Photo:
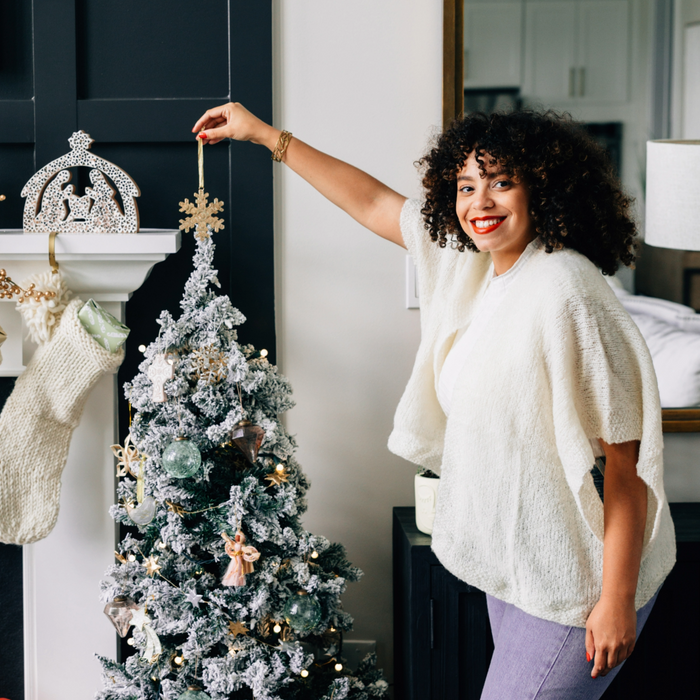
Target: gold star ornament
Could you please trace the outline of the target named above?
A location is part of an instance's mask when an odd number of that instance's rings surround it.
[[[276,469],[276,470],[265,476],[265,480],[269,482],[268,486],[279,485],[288,482],[288,473],[283,468],[282,470]]]
[[[146,568],[146,573],[150,576],[154,576],[162,567],[158,563],[158,557],[151,555],[141,564]]]
[[[208,203],[208,193],[204,192],[203,188],[200,188],[198,193],[195,193],[196,204],[191,202],[187,199],[180,203],[180,211],[188,215],[185,219],[180,220],[180,229],[189,232],[191,228],[196,228],[196,232],[195,236],[200,240],[210,237],[207,225],[215,232],[221,231],[224,227],[223,219],[213,216],[223,210],[224,203],[215,198],[213,202]]]
[[[239,622],[229,622],[229,632],[234,638],[240,635],[246,636],[249,630],[243,623]]]

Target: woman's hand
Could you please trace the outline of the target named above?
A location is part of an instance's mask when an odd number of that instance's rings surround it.
[[[586,626],[586,648],[587,660],[594,660],[591,677],[605,676],[608,672],[628,658],[633,651],[636,641],[636,629],[637,617],[634,604],[634,599],[616,599],[601,597],[588,618]]]
[[[205,131],[207,143],[214,144],[226,138],[242,141],[248,141],[273,148],[281,132],[259,119],[239,103],[230,103],[210,109],[200,118],[192,129],[193,133]]]

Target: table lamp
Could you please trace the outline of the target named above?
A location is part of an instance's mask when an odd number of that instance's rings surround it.
[[[644,242],[651,246],[689,251],[700,251],[700,140],[655,140],[647,142],[646,214]]]

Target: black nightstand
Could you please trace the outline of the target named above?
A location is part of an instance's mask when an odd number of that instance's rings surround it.
[[[395,700],[479,700],[493,648],[484,593],[454,577],[444,569],[430,549],[431,538],[418,531],[415,525],[414,507],[394,508],[393,531],[395,689]],[[700,503],[671,504],[678,545],[678,562],[663,587],[634,652],[604,696],[606,700],[688,700],[700,698]]]

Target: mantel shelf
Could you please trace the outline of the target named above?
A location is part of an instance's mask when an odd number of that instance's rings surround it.
[[[179,250],[181,243],[181,231],[167,229],[145,229],[137,234],[59,234],[55,242],[55,257],[68,288],[84,300],[92,298],[120,320],[124,321],[124,304],[144,282],[155,265]],[[22,230],[0,230],[0,266],[14,282],[20,285],[31,275],[50,270],[48,255],[48,234],[24,234]],[[15,309],[15,300],[0,299],[0,323],[8,337],[2,348],[4,360],[0,366],[0,376],[16,376],[21,375],[36,347],[29,341],[20,315]]]
[[[179,230],[161,229],[143,229],[139,234],[88,234],[82,235],[60,234],[55,239],[55,256],[69,288],[80,296],[89,296],[98,301],[127,301],[135,290],[144,282],[154,265],[179,250],[181,243],[181,234]],[[5,268],[9,276],[18,283],[30,275],[48,268],[48,236],[44,234],[24,234],[22,230],[0,230],[0,266]]]

